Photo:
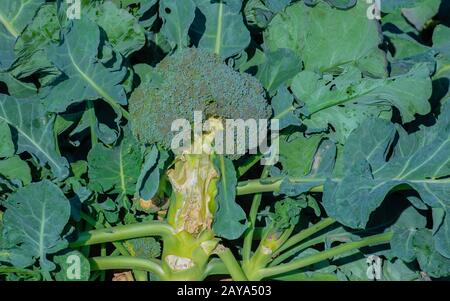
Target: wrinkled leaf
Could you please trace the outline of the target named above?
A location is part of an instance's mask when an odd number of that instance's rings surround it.
[[[50,88],[43,92],[42,96],[48,109],[54,112],[64,112],[69,105],[86,100],[94,100],[101,98],[108,102],[112,107],[117,109],[120,104],[127,104],[127,100],[123,89],[120,84],[126,73],[125,68],[108,68],[99,61],[97,57],[100,43],[100,32],[98,26],[94,23],[86,18],[74,21],[65,29],[63,36],[63,42],[59,45],[55,46],[51,45],[46,49],[48,57],[64,74],[65,78],[58,81]],[[81,43],[84,47],[80,48]]]
[[[0,48],[0,70],[8,68],[13,62],[15,58],[14,51],[14,47],[16,40],[21,33],[30,21],[32,20],[38,9],[45,1],[43,0],[36,0],[32,1],[28,0],[19,0],[15,1],[0,1],[0,41],[1,39]]]
[[[51,168],[56,178],[63,179],[68,175],[68,165],[67,160],[60,155],[57,146],[55,137],[53,135],[53,128],[55,116],[46,113],[38,99],[19,99],[0,94],[0,121],[4,121],[15,130],[16,134],[15,142],[17,146],[17,153],[28,152],[36,157],[41,166],[48,164]]]
[[[160,14],[164,21],[161,31],[168,37],[171,42],[177,45],[181,48],[188,46],[189,40],[188,35],[189,27],[193,21],[195,16],[195,10],[196,6],[192,0],[176,1],[165,0],[161,0],[159,6],[160,4]]]
[[[108,148],[99,143],[92,148],[88,155],[90,187],[95,191],[109,193],[119,193],[125,195],[130,195],[134,194],[137,180],[139,176],[142,159],[142,153],[135,139],[131,135],[124,138],[119,145],[112,148]]]
[[[226,1],[220,0],[211,4],[209,0],[195,0],[197,7],[196,16],[190,30],[190,34],[194,44],[200,48],[206,49],[217,54],[225,59],[229,57],[237,54],[246,48],[250,42],[250,34],[244,25],[243,17],[240,13],[242,2],[239,0],[232,0]]]
[[[22,256],[22,261],[12,263],[24,267],[28,266],[38,259],[44,275],[55,268],[55,265],[47,259],[48,254],[52,254],[62,249],[67,246],[67,242],[61,238],[61,234],[69,219],[70,213],[70,205],[68,200],[57,186],[49,181],[45,180],[38,183],[34,183],[22,188],[8,198],[6,205],[6,210],[3,218],[5,239],[11,244],[16,246],[8,250],[13,257]]]
[[[242,224],[241,222],[246,220],[246,215],[242,208],[235,202],[236,192],[235,188],[237,183],[236,175],[232,161],[222,156],[217,156],[214,161],[216,167],[220,172],[220,178],[218,182],[218,192],[216,199],[217,209],[214,218],[213,231],[219,236],[228,239],[238,239],[246,229],[246,225]]]

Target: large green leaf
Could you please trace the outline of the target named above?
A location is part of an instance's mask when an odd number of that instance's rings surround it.
[[[55,268],[55,265],[47,259],[47,254],[52,254],[62,249],[67,246],[67,241],[61,238],[61,234],[69,219],[70,213],[70,204],[68,200],[57,186],[49,181],[45,180],[38,183],[34,183],[22,188],[8,198],[3,220],[4,228],[4,236],[8,243],[15,246],[5,251],[10,254],[10,258],[14,260],[18,255],[23,257],[21,262],[12,262],[18,265],[25,267],[38,260],[44,275]]]
[[[419,280],[420,276],[419,272],[415,271],[409,266],[399,259],[394,259],[396,260],[384,261],[383,262],[382,280],[389,281],[408,281]]]
[[[281,11],[291,2],[293,2],[290,0],[264,0],[265,3],[270,10],[276,13],[280,12]]]
[[[60,269],[56,274],[56,281],[88,281],[90,276],[90,265],[89,261],[83,254],[78,251],[71,251],[63,254],[55,256],[54,262],[59,265]]]
[[[437,50],[439,53],[437,57],[437,63],[436,72],[433,78],[436,79],[436,91],[439,87],[444,95],[450,95],[450,88],[449,90],[450,82],[450,42],[448,38],[450,34],[450,28],[442,25],[438,25],[435,29],[433,35],[433,48]]]
[[[148,154],[146,154],[144,162],[141,169],[140,174],[137,180],[136,187],[139,197],[144,199],[149,200],[154,197],[159,187],[161,174],[163,173],[163,169],[165,162],[169,156],[168,152],[164,151],[159,151],[155,145]]]
[[[17,153],[27,152],[36,157],[41,166],[49,165],[55,177],[62,179],[68,175],[68,165],[67,160],[60,156],[57,145],[56,140],[53,134],[53,129],[55,116],[47,113],[38,99],[19,99],[4,95],[0,95],[0,120],[8,123],[10,127],[14,129],[16,136]]]
[[[119,193],[124,195],[128,194],[130,195],[134,194],[136,187],[136,183],[138,179],[143,158],[140,147],[133,137],[130,135],[124,138],[119,145],[112,148],[108,148],[99,143],[94,146],[90,151],[88,156],[90,187],[93,191],[104,192]]]
[[[422,63],[413,68],[406,74],[386,79],[374,79],[362,77],[361,72],[355,68],[347,68],[345,72],[333,79],[328,76],[321,76],[310,71],[303,71],[294,78],[291,87],[296,97],[305,103],[306,111],[309,116],[303,120],[309,131],[327,130],[329,125],[333,126],[336,139],[341,142],[345,141],[349,134],[368,118],[373,117],[382,117],[387,119],[391,117],[392,106],[398,109],[404,122],[409,122],[415,119],[415,114],[427,114],[430,110],[429,99],[432,93],[432,86],[428,68]]]
[[[120,104],[124,105],[128,103],[126,97],[123,87],[120,84],[123,80],[126,74],[126,69],[121,67],[118,68],[114,66],[108,67],[103,64],[98,58],[100,42],[100,31],[98,26],[87,18],[82,18],[84,19],[72,21],[64,31],[62,44],[56,45],[49,45],[46,49],[49,59],[66,75],[44,92],[43,91],[42,96],[48,109],[55,112],[64,112],[69,105],[87,100],[103,99],[116,110],[120,108]]]
[[[8,68],[13,62],[15,58],[14,51],[14,45],[17,39],[28,23],[30,23],[39,8],[46,0],[16,0],[14,1],[1,1],[0,4],[0,70]]]
[[[227,1],[219,0],[213,3],[209,0],[194,0],[199,10],[196,13],[196,17],[191,27],[190,34],[194,44],[201,48],[206,49],[219,55],[224,59],[237,54],[246,48],[250,42],[250,35],[244,23],[242,14],[240,13],[242,1],[238,0],[229,0]]]
[[[317,71],[331,70],[348,63],[356,64],[360,69],[380,76],[385,73],[383,63],[384,55],[378,47],[382,40],[379,31],[379,26],[376,20],[369,20],[366,15],[367,5],[362,1],[358,1],[357,5],[347,10],[338,10],[323,2],[311,7],[302,2],[295,3],[279,14],[275,16],[264,33],[265,43],[271,51],[281,48],[287,48],[292,50],[303,60],[306,70]]]
[[[273,109],[273,119],[279,119],[279,126],[280,130],[281,130],[291,125],[300,126],[302,122],[297,114],[295,114],[296,106],[294,103],[294,97],[290,93],[287,88],[282,86],[278,90],[276,94],[272,99],[271,105]]]
[[[366,281],[373,280],[368,277],[368,256],[359,251],[353,251],[352,253],[344,255],[341,259],[332,263],[338,265],[340,279],[354,281]],[[420,276],[418,272],[413,270],[402,261],[397,259],[391,260],[384,260],[379,256],[381,265],[380,270],[380,281],[411,281],[420,279]]]
[[[283,167],[283,171],[292,177],[303,177],[308,174],[312,166],[314,159],[314,155],[315,155],[323,137],[320,135],[316,135],[306,138],[300,133],[296,133],[289,135],[281,135],[279,142],[279,146],[280,154],[279,161]]]
[[[181,48],[187,47],[189,43],[189,39],[188,34],[189,28],[193,21],[195,16],[195,11],[196,7],[193,0],[176,1],[166,0],[161,0],[159,4],[159,8],[160,14],[164,22],[161,29],[164,35],[168,37],[171,42]]]
[[[261,82],[264,86],[269,92],[275,92],[280,86],[293,78],[301,69],[301,63],[299,59],[291,50],[287,49],[279,49],[275,51],[267,53],[265,57],[265,62],[258,66],[258,72],[256,76]]]
[[[409,207],[403,211],[398,219],[392,227],[394,231],[394,235],[390,243],[393,253],[399,258],[407,262],[411,261],[415,258],[415,254],[413,246],[414,237],[418,230],[426,227],[426,217],[422,215],[413,207]]]
[[[98,24],[105,32],[109,41],[115,49],[125,56],[127,56],[143,47],[145,43],[145,29],[139,24],[137,19],[126,10],[118,8],[114,3],[108,1],[100,4],[89,9],[86,9],[86,15]]]
[[[31,172],[30,168],[26,162],[22,160],[17,156],[15,156],[4,160],[0,160],[0,174],[9,180],[18,180],[25,185],[30,184],[32,179]]]
[[[418,5],[422,0],[384,0],[382,5],[381,6],[381,11],[385,12],[386,13],[390,13],[401,10],[403,8],[408,7],[412,7]]]
[[[45,74],[40,80],[43,85],[55,78],[60,73],[48,59],[44,49],[50,43],[59,41],[59,32],[62,26],[59,22],[55,5],[51,4],[46,4],[41,7],[32,22],[30,23],[19,37],[15,46],[15,50],[17,59],[12,66],[12,74],[17,78],[25,78],[36,72],[41,72]]]
[[[37,92],[36,86],[32,83],[28,83],[21,81],[17,79],[9,72],[0,72],[0,82],[2,82],[6,85],[8,92],[8,94],[12,96],[21,98],[34,96]]]
[[[213,231],[219,236],[228,239],[236,239],[240,237],[247,227],[247,226],[241,223],[241,222],[246,220],[246,215],[242,208],[235,202],[236,192],[236,186],[237,182],[235,169],[231,160],[223,156],[216,156],[214,159],[214,163],[216,167],[220,172],[220,178],[218,182],[218,192],[216,198],[216,204],[217,208],[214,217]]]
[[[61,26],[68,25],[70,21],[66,20],[59,20],[57,13],[56,7],[53,3],[42,6],[33,21],[24,31],[17,41],[15,49],[18,59],[13,66],[13,72],[15,76],[21,78],[26,77],[36,72],[44,73],[45,74],[40,80],[43,85],[50,83],[59,73],[50,61],[45,52],[45,49],[49,43],[55,43],[59,42],[59,34]],[[138,20],[125,10],[119,8],[111,2],[98,3],[96,5],[82,6],[82,14],[85,18],[89,18],[102,28],[112,46],[123,55],[127,56],[143,47],[145,43],[144,29],[138,24]]]
[[[414,249],[417,254],[417,259],[422,270],[429,274],[430,276],[438,278],[441,277],[445,277],[450,275],[450,259],[443,256],[438,252],[436,250],[433,244],[432,234],[430,230],[424,229],[420,229],[414,238]]]
[[[157,190],[159,183],[160,174],[159,169],[157,165],[159,154],[157,147],[152,147],[152,149],[145,155],[144,164],[143,164],[138,178],[136,184],[136,190],[139,194],[139,198],[140,197],[146,200],[150,200],[155,194]]]
[[[344,168],[342,176],[336,174],[325,183],[323,203],[328,214],[335,217],[344,224],[353,227],[363,228],[369,219],[370,214],[379,206],[389,191],[402,184],[407,184],[418,192],[424,202],[434,208],[439,208],[445,215],[444,220],[440,217],[434,220],[436,224],[434,236],[436,249],[444,256],[450,257],[450,214],[450,205],[448,197],[450,193],[449,175],[450,171],[450,137],[449,133],[450,107],[447,103],[434,126],[409,135],[400,128],[396,129],[394,125],[388,122],[380,120],[370,120],[353,132],[347,141],[342,159]],[[395,143],[397,134],[399,138],[394,148],[392,156],[388,157],[391,145]]]
[[[296,133],[291,136],[281,137],[280,142],[280,162],[283,166],[282,175],[287,176],[281,184],[279,193],[285,194],[289,196],[295,196],[308,191],[312,188],[321,185],[328,178],[334,167],[335,159],[337,150],[334,142],[324,138],[320,135],[313,135],[312,137],[306,138],[301,134]]]
[[[411,2],[401,7],[401,11],[405,18],[419,30],[423,29],[427,21],[429,20],[438,13],[441,4],[441,0],[422,0],[418,1],[417,0],[413,1],[408,1]]]
[[[0,158],[5,157],[10,157],[14,155],[15,151],[15,147],[12,139],[11,132],[11,131],[8,125],[4,120],[0,120]]]
[[[435,29],[433,33],[433,47],[437,49],[442,55],[450,59],[450,41],[448,37],[450,33],[450,28],[442,25],[438,25]]]

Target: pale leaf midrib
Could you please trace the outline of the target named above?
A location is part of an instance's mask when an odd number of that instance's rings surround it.
[[[284,110],[278,114],[273,117],[273,119],[279,119],[289,113],[294,111],[296,109],[291,105],[290,107]]]
[[[7,20],[7,19],[4,15],[0,13],[0,23],[2,23],[8,32],[15,38],[17,38],[19,35],[18,31],[14,28],[13,24]]]
[[[122,146],[123,148],[122,144],[119,148],[119,173],[121,182],[121,186],[122,192],[125,196],[126,193],[126,190],[125,177],[123,164],[122,151]]]
[[[434,157],[450,140],[447,140],[439,146],[433,153],[433,154],[429,156],[426,160],[418,165],[416,165],[413,169],[409,170],[405,175],[402,176],[405,178],[409,175],[425,165],[428,162],[433,159],[434,159]]]
[[[68,55],[73,66],[75,67],[76,71],[80,74],[84,81],[85,81],[106,100],[109,104],[115,108],[118,106],[118,105],[114,99],[105,91],[99,86],[85,73],[81,69],[77,64],[75,61],[69,46],[67,46]]]
[[[226,201],[228,198],[228,193],[226,187],[227,189],[227,184],[225,172],[225,159],[222,157],[224,156],[220,156],[220,165],[222,177],[222,184],[224,196],[224,203],[226,203]]]
[[[35,147],[39,150],[40,153],[44,154],[47,159],[57,168],[60,169],[59,166],[48,153],[41,148],[33,139],[29,136],[19,127],[11,123],[11,121],[2,116],[0,116],[0,120],[4,120],[4,121],[12,126],[22,135]],[[3,107],[4,106],[1,106],[4,114],[5,114]]]
[[[45,260],[44,245],[45,224],[46,220],[46,211],[45,200],[44,202],[41,215],[40,235],[39,238],[39,257],[41,261],[44,260]]]
[[[219,1],[219,5],[218,3],[219,9],[218,13],[217,28],[216,35],[214,52],[220,56],[221,48],[223,24],[223,5],[224,5],[222,1]]]

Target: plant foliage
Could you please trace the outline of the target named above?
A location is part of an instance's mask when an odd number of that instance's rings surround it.
[[[380,280],[450,279],[450,0],[383,0],[379,12],[364,0],[182,0],[118,0],[80,1],[80,19],[68,19],[69,4],[65,1],[5,0],[0,1],[0,280],[109,280],[105,270],[130,270],[136,280],[202,280],[214,274],[229,275],[235,280],[367,280],[368,258],[371,254],[381,259]],[[183,118],[194,123],[194,111],[202,111],[204,119],[279,119],[280,135],[270,142],[279,144],[279,163],[263,167],[259,164],[262,154],[229,155],[211,154],[206,155],[174,154],[170,149],[173,120]]]

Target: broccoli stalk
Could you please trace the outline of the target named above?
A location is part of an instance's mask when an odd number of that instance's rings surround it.
[[[223,64],[220,58],[206,51],[192,48],[181,50],[167,57],[155,68],[150,80],[141,84],[132,95],[130,101],[131,123],[134,135],[144,145],[156,144],[169,150],[173,139],[172,125],[175,120],[184,119],[193,124],[195,113],[200,111],[207,119],[211,131],[204,133],[194,133],[193,144],[177,152],[172,167],[167,173],[172,189],[167,219],[168,224],[173,227],[175,234],[171,238],[164,240],[162,259],[163,268],[170,279],[202,278],[209,257],[218,243],[212,229],[216,206],[215,201],[220,173],[214,165],[213,141],[216,133],[224,128],[225,119],[268,119],[272,111],[265,98],[265,93],[261,84],[252,76],[234,71],[230,66]],[[232,159],[240,156],[232,155]]]
[[[188,279],[197,280],[203,277],[209,257],[217,246],[218,242],[212,230],[212,226],[215,209],[215,198],[217,194],[217,182],[219,175],[213,163],[213,154],[204,153],[200,154],[192,154],[194,148],[203,147],[203,143],[209,144],[214,133],[209,133],[200,139],[195,139],[194,145],[175,158],[174,167],[167,172],[173,191],[167,218],[167,223],[174,228],[175,235],[164,241],[163,261],[162,266],[168,279],[175,280],[175,279],[184,280]]]

